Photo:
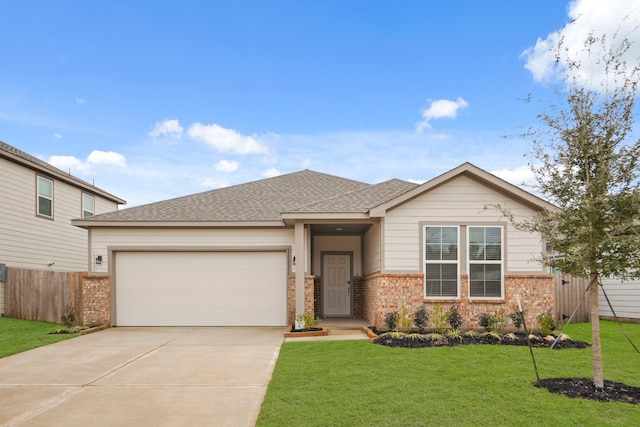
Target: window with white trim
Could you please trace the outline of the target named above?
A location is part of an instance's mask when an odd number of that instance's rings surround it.
[[[37,176],[37,215],[44,216],[49,218],[53,218],[53,181],[49,179],[39,176]]]
[[[468,233],[469,293],[471,298],[503,298],[503,227],[487,226],[469,226]]]
[[[95,214],[95,198],[93,195],[82,193],[82,217],[84,218],[92,216]]]
[[[424,226],[424,240],[425,246],[424,255],[425,297],[430,298],[445,298],[458,297],[459,257],[459,246],[458,241],[459,229],[455,226]]]

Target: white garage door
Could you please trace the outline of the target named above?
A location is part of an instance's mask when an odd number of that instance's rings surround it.
[[[286,326],[286,252],[117,252],[116,257],[116,324],[120,326]]]

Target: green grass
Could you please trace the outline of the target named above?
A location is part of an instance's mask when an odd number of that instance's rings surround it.
[[[375,425],[412,426],[436,425],[441,426],[479,425],[502,426],[525,425],[552,425],[556,426],[601,425],[622,426],[637,425],[640,418],[640,407],[624,403],[604,403],[555,395],[532,385],[536,378],[528,348],[505,346],[462,346],[450,348],[394,349],[372,344],[366,341],[284,342],[258,421],[258,426],[371,426]],[[601,322],[605,379],[640,387],[640,356],[625,339],[618,325],[612,322]],[[591,348],[579,350],[533,349],[541,377],[592,377]],[[590,341],[590,324],[569,325],[565,332],[575,339]],[[640,324],[624,324],[625,329],[636,345],[640,347]]]
[[[53,323],[22,320],[3,317],[0,317],[0,358],[4,357],[42,346],[68,339],[77,336],[77,334],[63,334],[47,335],[51,332],[61,328],[61,326]]]

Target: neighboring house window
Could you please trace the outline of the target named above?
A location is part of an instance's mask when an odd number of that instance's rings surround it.
[[[425,248],[425,297],[429,298],[436,297],[458,297],[458,285],[459,269],[458,262],[459,258],[458,243],[458,227],[452,226],[445,227],[439,226],[427,226],[424,228]]]
[[[84,218],[92,216],[95,214],[95,200],[94,196],[87,194],[83,193],[82,196],[82,217]]]
[[[470,226],[468,229],[468,251],[469,273],[469,287],[470,297],[483,298],[503,298],[503,293],[502,285],[503,269],[503,227],[484,227]]]
[[[37,179],[37,192],[38,196],[37,201],[37,214],[41,216],[45,216],[51,218],[53,217],[53,181],[44,177],[38,176]]]

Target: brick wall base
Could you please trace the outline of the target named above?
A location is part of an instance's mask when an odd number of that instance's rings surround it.
[[[82,294],[80,297],[80,306],[78,310],[83,324],[88,326],[103,325],[110,325],[111,303],[111,283],[110,276],[97,276],[84,274],[82,278]]]
[[[294,324],[296,315],[295,293],[295,275],[289,275],[287,283],[287,320],[288,324]],[[305,306],[304,311],[315,315],[314,306],[315,280],[315,276],[305,276]]]
[[[478,320],[480,314],[485,312],[492,314],[499,309],[503,309],[507,315],[515,310],[519,299],[525,312],[525,319],[529,328],[537,328],[537,315],[549,312],[554,314],[554,278],[550,275],[505,275],[505,298],[498,300],[468,299],[468,275],[462,275],[460,279],[460,298],[446,299],[424,299],[424,279],[422,274],[376,274],[365,277],[362,291],[363,307],[363,318],[370,324],[380,328],[385,327],[384,317],[387,313],[395,311],[401,312],[403,304],[408,313],[412,314],[424,303],[430,313],[436,305],[440,305],[447,309],[453,305],[457,305],[464,322],[462,328],[470,329],[479,327]]]

